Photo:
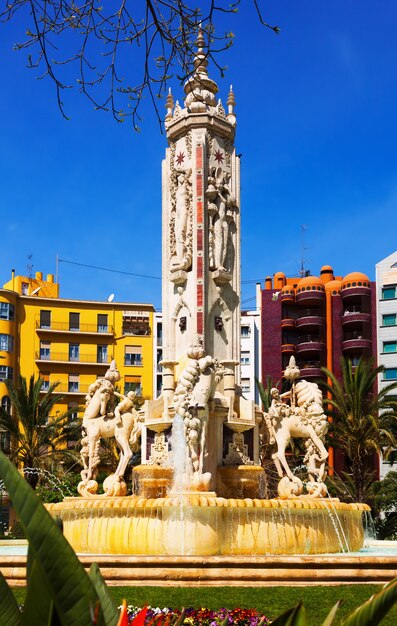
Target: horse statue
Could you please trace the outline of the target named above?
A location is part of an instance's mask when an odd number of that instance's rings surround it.
[[[324,445],[324,439],[329,425],[322,406],[322,393],[317,384],[303,380],[295,383],[296,374],[294,374],[291,390],[281,395],[276,387],[271,390],[272,401],[265,419],[269,434],[270,443],[276,443],[276,452],[272,455],[278,474],[281,479],[278,486],[278,493],[281,498],[287,498],[293,496],[299,496],[303,490],[302,481],[292,473],[285,456],[287,446],[293,438],[305,438],[306,454],[304,459],[308,472],[309,481],[305,484],[310,497],[319,497],[326,494],[326,490],[323,480],[325,476],[325,464],[328,457],[328,453]],[[289,400],[289,404],[283,400]]]
[[[113,385],[119,378],[119,374],[113,361],[104,378],[99,378],[90,386],[86,400],[86,407],[82,424],[83,436],[81,442],[82,447],[80,453],[83,465],[83,469],[81,473],[82,480],[78,486],[79,494],[86,497],[91,497],[95,495],[98,489],[98,483],[95,481],[100,461],[100,440],[114,437],[120,451],[119,462],[115,473],[106,478],[103,485],[105,496],[126,495],[127,487],[124,479],[124,475],[138,441],[141,431],[141,426],[138,420],[138,414],[134,407],[135,392],[129,391],[126,396],[115,391]],[[114,408],[115,397],[121,400]]]

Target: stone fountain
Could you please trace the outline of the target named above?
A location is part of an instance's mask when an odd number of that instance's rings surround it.
[[[77,552],[103,554],[201,556],[221,555],[314,554],[360,549],[363,542],[363,504],[346,504],[327,497],[324,481],[327,452],[323,444],[328,422],[323,412],[321,390],[313,383],[299,380],[300,373],[293,358],[285,372],[291,390],[284,394],[272,389],[272,403],[267,415],[242,396],[239,384],[240,342],[240,160],[234,146],[236,122],[234,93],[231,87],[225,108],[216,98],[217,84],[208,77],[204,38],[199,32],[193,75],[186,81],[184,107],[167,95],[165,124],[169,146],[163,164],[163,318],[164,336],[163,383],[161,396],[135,411],[133,394],[122,395],[114,388],[120,376],[113,362],[107,373],[92,384],[86,397],[81,455],[84,469],[79,487],[80,498],[68,498],[47,508],[64,521],[64,533]],[[259,463],[259,438],[265,436],[275,448],[273,459],[280,479],[277,499],[263,499],[261,489],[263,470]],[[114,436],[120,449],[120,461],[116,472],[104,481],[104,495],[98,495],[97,473],[101,438]],[[290,470],[284,451],[292,437],[305,438],[308,479],[304,484]],[[137,487],[135,495],[128,496],[124,473],[140,438],[142,464],[134,470]]]

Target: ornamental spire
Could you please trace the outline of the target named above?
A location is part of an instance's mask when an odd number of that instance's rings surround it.
[[[184,88],[186,94],[185,103],[186,108],[193,112],[197,112],[206,111],[209,106],[216,107],[216,102],[215,95],[218,91],[217,84],[209,78],[207,69],[208,63],[208,54],[205,50],[205,43],[204,32],[200,24],[196,41],[197,50],[193,64],[195,69],[191,77],[186,82]]]

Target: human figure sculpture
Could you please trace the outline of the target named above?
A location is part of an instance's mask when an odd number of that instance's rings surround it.
[[[190,483],[196,489],[200,490],[207,489],[211,476],[203,473],[203,464],[206,451],[206,436],[208,413],[208,403],[214,392],[216,384],[222,375],[218,363],[209,355],[205,355],[202,340],[198,335],[187,351],[188,361],[180,376],[174,394],[174,402],[175,412],[183,418],[188,459],[187,466],[191,472]]]
[[[176,259],[171,269],[175,271],[181,269],[188,269],[191,262],[190,254],[187,245],[187,236],[189,217],[188,188],[189,177],[190,171],[178,171],[176,180],[177,186],[175,200],[175,245]]]
[[[231,233],[230,225],[234,218],[235,200],[231,193],[227,183],[228,175],[219,168],[212,175],[208,177],[208,186],[206,190],[207,204],[207,210],[210,216],[209,229],[209,262],[211,269],[216,269],[222,272],[226,272],[230,270],[227,260]]]

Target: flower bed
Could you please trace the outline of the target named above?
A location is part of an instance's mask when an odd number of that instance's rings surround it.
[[[178,623],[187,626],[217,626],[221,625],[228,626],[267,626],[271,621],[265,616],[261,615],[256,609],[248,609],[240,608],[230,609],[222,608],[215,610],[204,608],[185,608],[183,621]],[[147,607],[145,614],[143,609],[129,605],[127,608],[128,618],[128,623],[133,624],[139,622],[143,625],[148,626],[173,626],[181,617],[182,611],[170,608]]]

